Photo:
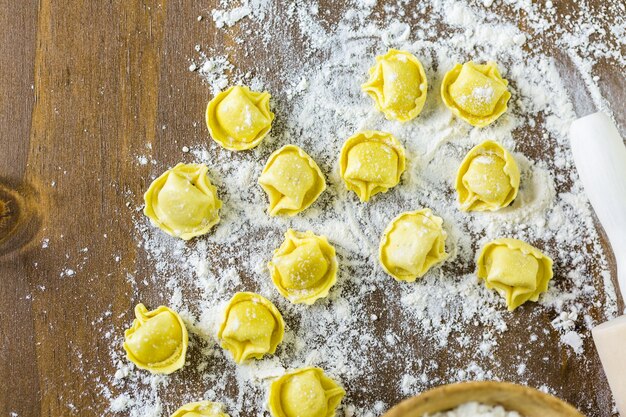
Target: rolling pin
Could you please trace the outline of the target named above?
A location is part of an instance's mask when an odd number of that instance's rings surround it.
[[[571,146],[576,167],[592,206],[605,231],[613,250],[616,261],[618,282],[622,295],[626,296],[626,147],[616,127],[606,114],[600,112],[575,120],[570,129]],[[626,345],[626,314],[596,327],[592,331],[593,338],[621,417],[626,417],[626,361],[625,357]]]

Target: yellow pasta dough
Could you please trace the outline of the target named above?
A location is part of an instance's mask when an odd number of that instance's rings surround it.
[[[340,155],[340,171],[347,188],[355,192],[361,201],[367,202],[374,194],[385,192],[399,183],[401,176],[405,169],[405,150],[398,140],[389,133],[377,131],[362,131],[351,137],[344,143]]]
[[[458,64],[444,76],[441,88],[441,93],[444,104],[457,116],[476,127],[485,127],[502,115],[507,109],[507,103],[511,96],[507,89],[508,81],[502,78],[495,62],[490,62],[480,65],[471,61],[462,65]]]
[[[172,236],[186,240],[208,233],[213,226],[219,222],[219,210],[222,204],[217,195],[216,189],[211,183],[207,176],[208,168],[203,164],[185,164],[181,163],[167,171],[153,181],[144,196],[145,205],[144,214],[150,219],[153,224]]]
[[[370,78],[367,83],[362,85],[362,90],[372,97],[375,103],[376,108],[383,113],[388,120],[408,121],[416,117],[422,110],[425,103],[428,88],[426,74],[420,61],[410,52],[391,49],[384,55],[376,57],[376,63],[369,71]]]
[[[149,312],[143,304],[138,304],[135,308],[135,319],[131,327],[125,331],[125,340],[123,346],[129,359],[139,368],[147,370],[154,374],[169,374],[183,367],[188,343],[188,333],[182,320],[177,313],[165,306],[161,306]]]
[[[386,272],[397,280],[411,282],[424,276],[431,267],[445,260],[449,256],[445,251],[445,242],[447,235],[442,227],[443,221],[440,217],[434,215],[430,209],[423,209],[418,211],[402,213],[391,222],[385,230],[382,237],[379,250],[379,256],[382,267]]]
[[[553,275],[552,266],[552,259],[545,255],[536,248],[520,240],[507,238],[501,238],[488,243],[481,250],[477,263],[477,276],[484,280],[487,288],[495,289],[505,297],[509,311],[513,311],[518,307],[528,301],[537,301],[541,293],[547,291],[549,282]]]
[[[222,347],[232,353],[235,362],[240,363],[251,358],[261,359],[265,354],[273,354],[284,337],[284,321],[278,309],[267,299],[258,294],[246,292],[239,292],[233,297],[227,306],[224,315],[218,334]]]
[[[269,206],[268,211],[271,216],[286,215],[292,216],[308,208],[326,188],[324,176],[315,161],[305,152],[300,148],[294,145],[286,145],[273,153],[269,158],[259,178],[258,182],[267,194],[269,199]]]
[[[200,402],[194,402],[186,404],[175,411],[170,417],[229,417],[229,415],[223,412],[223,404],[207,401],[202,401]]]
[[[507,150],[497,143],[492,141],[485,141],[470,150],[462,162],[456,177],[456,188],[462,211],[494,211],[507,206],[517,197],[520,181],[520,173],[517,165],[513,157]]]
[[[285,239],[281,246],[275,251],[272,261],[268,264],[273,282],[280,293],[293,303],[313,304],[317,299],[328,296],[330,288],[336,283],[337,263],[334,247],[330,244],[325,236],[317,236],[312,231],[300,232],[289,229],[285,234]]]
[[[309,367],[295,370],[277,379],[271,384],[269,394],[269,407],[272,417],[334,417],[338,406],[345,394],[345,390],[333,380],[324,374],[323,370],[319,368]]]
[[[233,86],[227,90],[219,93],[208,104],[206,114],[206,120],[208,128],[213,139],[226,149],[237,151],[251,149],[258,145],[270,130],[274,116],[269,107],[270,94],[266,92],[261,93],[252,91],[246,86]]]

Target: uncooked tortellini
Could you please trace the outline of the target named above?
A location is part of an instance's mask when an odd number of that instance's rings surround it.
[[[200,402],[195,402],[186,404],[175,411],[170,417],[228,417],[230,416],[223,411],[223,404],[206,401],[202,401]]]
[[[294,145],[286,145],[273,153],[269,158],[259,178],[258,182],[268,195],[269,201],[268,213],[272,216],[287,214],[292,216],[308,208],[326,188],[325,179],[317,164],[306,152]]]
[[[508,308],[511,312],[527,301],[537,301],[541,293],[547,291],[548,284],[553,275],[552,266],[552,260],[534,247],[520,240],[507,238],[502,238],[490,242],[484,246],[480,253],[477,263],[477,274],[479,278],[484,279],[487,288],[495,289],[506,298]]]
[[[387,191],[399,183],[401,175],[405,169],[405,150],[398,140],[389,133],[377,131],[363,131],[349,138],[343,145],[340,156],[340,171],[347,188],[355,192],[362,201],[368,201],[370,197],[378,193]]]
[[[286,232],[284,243],[275,251],[272,261],[268,264],[272,279],[279,292],[293,303],[303,303],[311,305],[318,299],[327,296],[330,289],[336,282],[337,262],[334,248],[324,236],[317,236],[312,231],[298,232],[290,229]]]
[[[261,359],[265,354],[273,354],[284,337],[284,322],[282,316],[276,307],[267,299],[255,293],[239,292],[233,297],[227,306],[224,315],[218,334],[222,347],[232,353],[235,362],[240,363],[251,358]]]
[[[269,394],[269,407],[272,417],[334,417],[338,406],[345,394],[345,390],[333,380],[324,374],[323,369],[310,367],[295,370],[277,379],[271,384]]]
[[[207,176],[208,168],[203,164],[185,164],[181,163],[167,171],[153,181],[144,196],[145,203],[144,214],[150,219],[153,224],[172,236],[186,240],[208,233],[211,228],[219,222],[219,210],[222,204],[217,195],[216,189],[211,183]]]
[[[135,314],[136,318],[133,322],[132,327],[125,331],[125,340],[123,346],[129,359],[139,368],[147,370],[155,374],[169,374],[183,367],[188,343],[188,333],[182,320],[176,312],[164,306],[160,306],[156,310],[148,311],[143,304],[138,304],[135,308]]]
[[[213,139],[223,147],[230,150],[246,150],[256,147],[269,132],[274,116],[269,107],[270,94],[266,92],[261,93],[252,91],[246,86],[233,86],[227,90],[219,93],[210,101],[207,107],[206,120],[208,128]]]
[[[402,213],[392,221],[384,231],[379,250],[380,261],[383,268],[388,274],[398,280],[412,282],[419,278],[423,277],[430,268],[446,259],[448,255],[445,251],[445,242],[447,235],[442,227],[443,221],[440,217],[434,215],[430,209],[423,209],[418,211]]]
[[[441,93],[444,104],[457,116],[476,127],[485,127],[494,121],[507,110],[507,103],[511,95],[507,89],[508,81],[502,78],[494,61],[481,65],[471,61],[462,65],[458,64],[444,76],[441,89]]]
[[[461,209],[467,211],[494,211],[507,206],[517,197],[520,181],[520,173],[517,165],[511,154],[498,143],[491,141],[485,141],[470,150],[464,159],[457,173],[456,186]]]
[[[425,103],[427,92],[427,79],[421,62],[409,52],[391,49],[384,55],[376,57],[376,64],[369,71],[370,77],[367,83],[362,85],[363,91],[370,95],[374,101],[377,109],[382,112],[388,120],[408,121],[416,117],[421,111]]]

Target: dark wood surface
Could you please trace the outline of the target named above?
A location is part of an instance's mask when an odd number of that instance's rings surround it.
[[[120,330],[129,322],[134,304],[133,289],[124,276],[145,266],[145,257],[128,235],[133,226],[125,192],[131,190],[138,196],[145,188],[153,167],[134,163],[135,155],[144,153],[146,143],[152,143],[152,158],[171,165],[179,154],[177,139],[208,140],[204,125],[200,122],[209,94],[208,89],[187,71],[187,61],[200,38],[206,44],[234,42],[222,32],[211,32],[206,25],[193,24],[198,16],[215,2],[163,1],[104,1],[0,0],[0,246],[0,417],[15,412],[19,416],[104,415],[108,404],[94,387],[98,379],[114,372],[108,340],[98,336],[98,321],[104,311],[111,311],[111,323]],[[623,83],[623,78],[611,81],[615,69],[608,68],[603,90],[609,91],[612,82]],[[252,58],[242,53],[229,59],[245,68]],[[59,273],[69,268],[76,269],[78,279],[63,279]],[[144,288],[141,295],[148,300],[160,290]],[[43,238],[50,238],[49,248],[42,248]],[[112,261],[115,254],[122,254],[120,263]],[[565,371],[562,376],[564,383],[569,377]]]

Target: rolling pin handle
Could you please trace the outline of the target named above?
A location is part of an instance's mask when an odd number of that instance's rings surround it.
[[[576,166],[588,197],[608,237],[614,253],[617,265],[618,283],[624,296],[626,296],[626,147],[616,127],[605,113],[597,113],[575,120],[570,129],[571,148]],[[594,341],[619,411],[622,417],[626,417],[626,362],[623,358],[623,351],[626,344],[626,315],[597,326],[592,331]]]

